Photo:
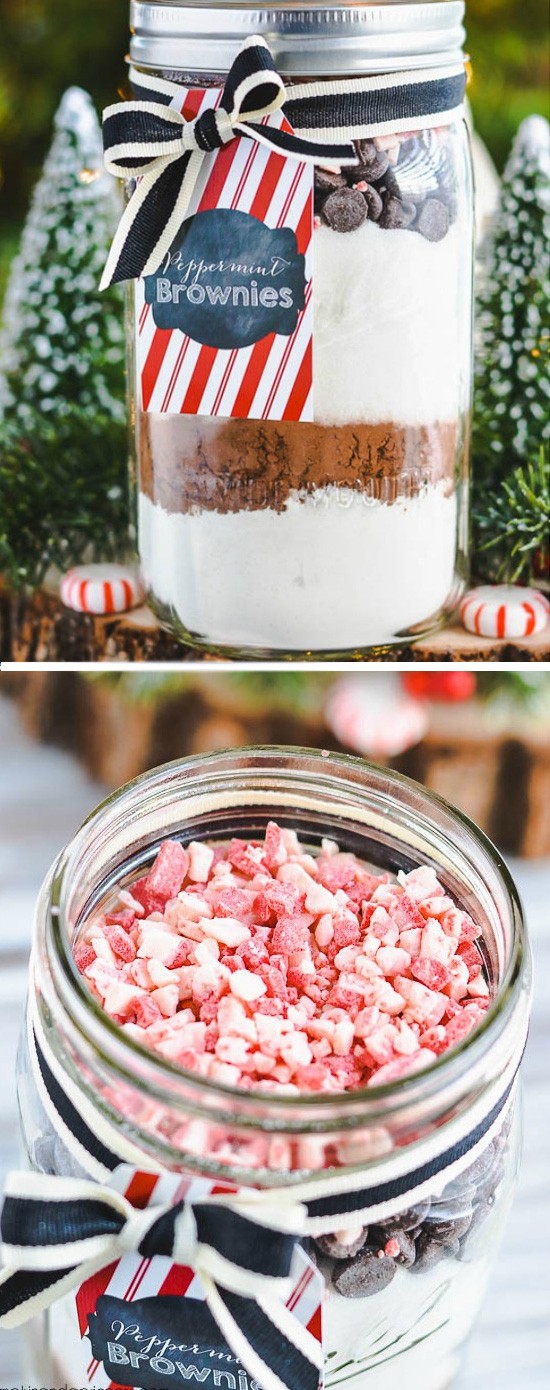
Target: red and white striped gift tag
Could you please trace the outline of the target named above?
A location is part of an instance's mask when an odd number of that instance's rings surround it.
[[[77,1290],[55,1303],[50,1311],[52,1334],[61,1377],[75,1383],[76,1367],[81,1377],[77,1384],[99,1390],[119,1390],[119,1386],[169,1387],[180,1390],[190,1383],[206,1386],[207,1390],[260,1390],[220,1337],[217,1347],[202,1348],[205,1364],[196,1348],[201,1341],[201,1320],[208,1319],[202,1282],[192,1269],[172,1263],[169,1258],[157,1256],[151,1259],[130,1253],[86,1280]],[[110,1177],[111,1186],[120,1188],[136,1208],[180,1202],[186,1195],[190,1201],[199,1201],[210,1195],[236,1192],[235,1186],[174,1174],[152,1175],[121,1167]],[[296,1251],[292,1290],[285,1305],[317,1341],[322,1344],[322,1304],[324,1283],[320,1273],[300,1246]],[[98,1339],[90,1327],[100,1319],[109,1328],[105,1340],[107,1355],[103,1361],[96,1356],[91,1342]],[[194,1332],[189,1340],[183,1333],[184,1321],[181,1308],[169,1302],[174,1298],[185,1301],[185,1319]]]
[[[142,409],[148,412],[281,420],[311,420],[313,416],[312,387],[313,323],[312,284],[313,164],[282,156],[253,140],[239,138],[204,158],[185,222],[194,214],[224,209],[247,214],[269,229],[289,229],[295,234],[297,253],[305,258],[305,297],[293,333],[271,332],[247,346],[221,347],[197,340],[180,329],[157,327],[152,305],[146,302],[146,280],[136,281],[136,319],[137,357]],[[180,109],[189,120],[220,102],[221,89],[188,89]],[[290,130],[287,120],[277,111],[265,123]]]

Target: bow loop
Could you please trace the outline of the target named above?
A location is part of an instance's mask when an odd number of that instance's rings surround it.
[[[181,157],[187,147],[187,131],[191,128],[179,111],[156,102],[129,101],[107,107],[103,116],[103,136],[106,170],[117,177],[132,178]]]
[[[258,120],[276,111],[284,102],[286,93],[284,83],[275,66],[272,55],[266,42],[260,36],[247,39],[233,63],[225,83],[221,104],[236,122],[243,115],[249,120]]]

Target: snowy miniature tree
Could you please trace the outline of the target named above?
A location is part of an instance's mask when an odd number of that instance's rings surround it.
[[[30,589],[42,583],[53,567],[60,570],[81,560],[119,559],[128,547],[127,444],[124,401],[124,324],[120,290],[99,294],[98,285],[120,209],[115,183],[104,171],[99,123],[89,95],[73,87],[64,96],[56,116],[53,142],[35,193],[7,290],[0,344],[0,571],[12,587]]]
[[[75,86],[65,93],[55,117],[53,142],[34,193],[19,252],[14,261],[6,295],[0,339],[0,413],[26,430],[39,412],[50,419],[67,405],[121,420],[124,413],[123,316],[121,299],[116,290],[100,295],[97,287],[120,210],[116,186],[104,171],[99,121],[89,95]]]
[[[482,250],[477,305],[473,449],[474,467],[474,531],[478,574],[524,582],[544,577],[548,553],[548,467],[545,446],[550,437],[550,382],[547,362],[550,332],[550,127],[543,117],[533,115],[522,122],[503,176],[499,206]]]

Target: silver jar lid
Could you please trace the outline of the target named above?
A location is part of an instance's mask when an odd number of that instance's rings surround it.
[[[260,34],[267,40],[280,73],[295,78],[381,73],[454,63],[462,58],[464,0],[381,0],[356,4],[303,3],[287,0],[270,8],[233,0],[194,0],[186,5],[177,0],[131,0],[130,19],[132,33],[130,55],[135,64],[144,68],[193,73],[226,73],[245,38]]]

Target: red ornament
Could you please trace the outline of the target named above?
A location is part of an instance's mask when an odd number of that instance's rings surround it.
[[[467,700],[473,697],[476,691],[476,678],[475,673],[468,671],[456,672],[418,672],[402,673],[402,679],[407,693],[419,699],[453,703]]]

